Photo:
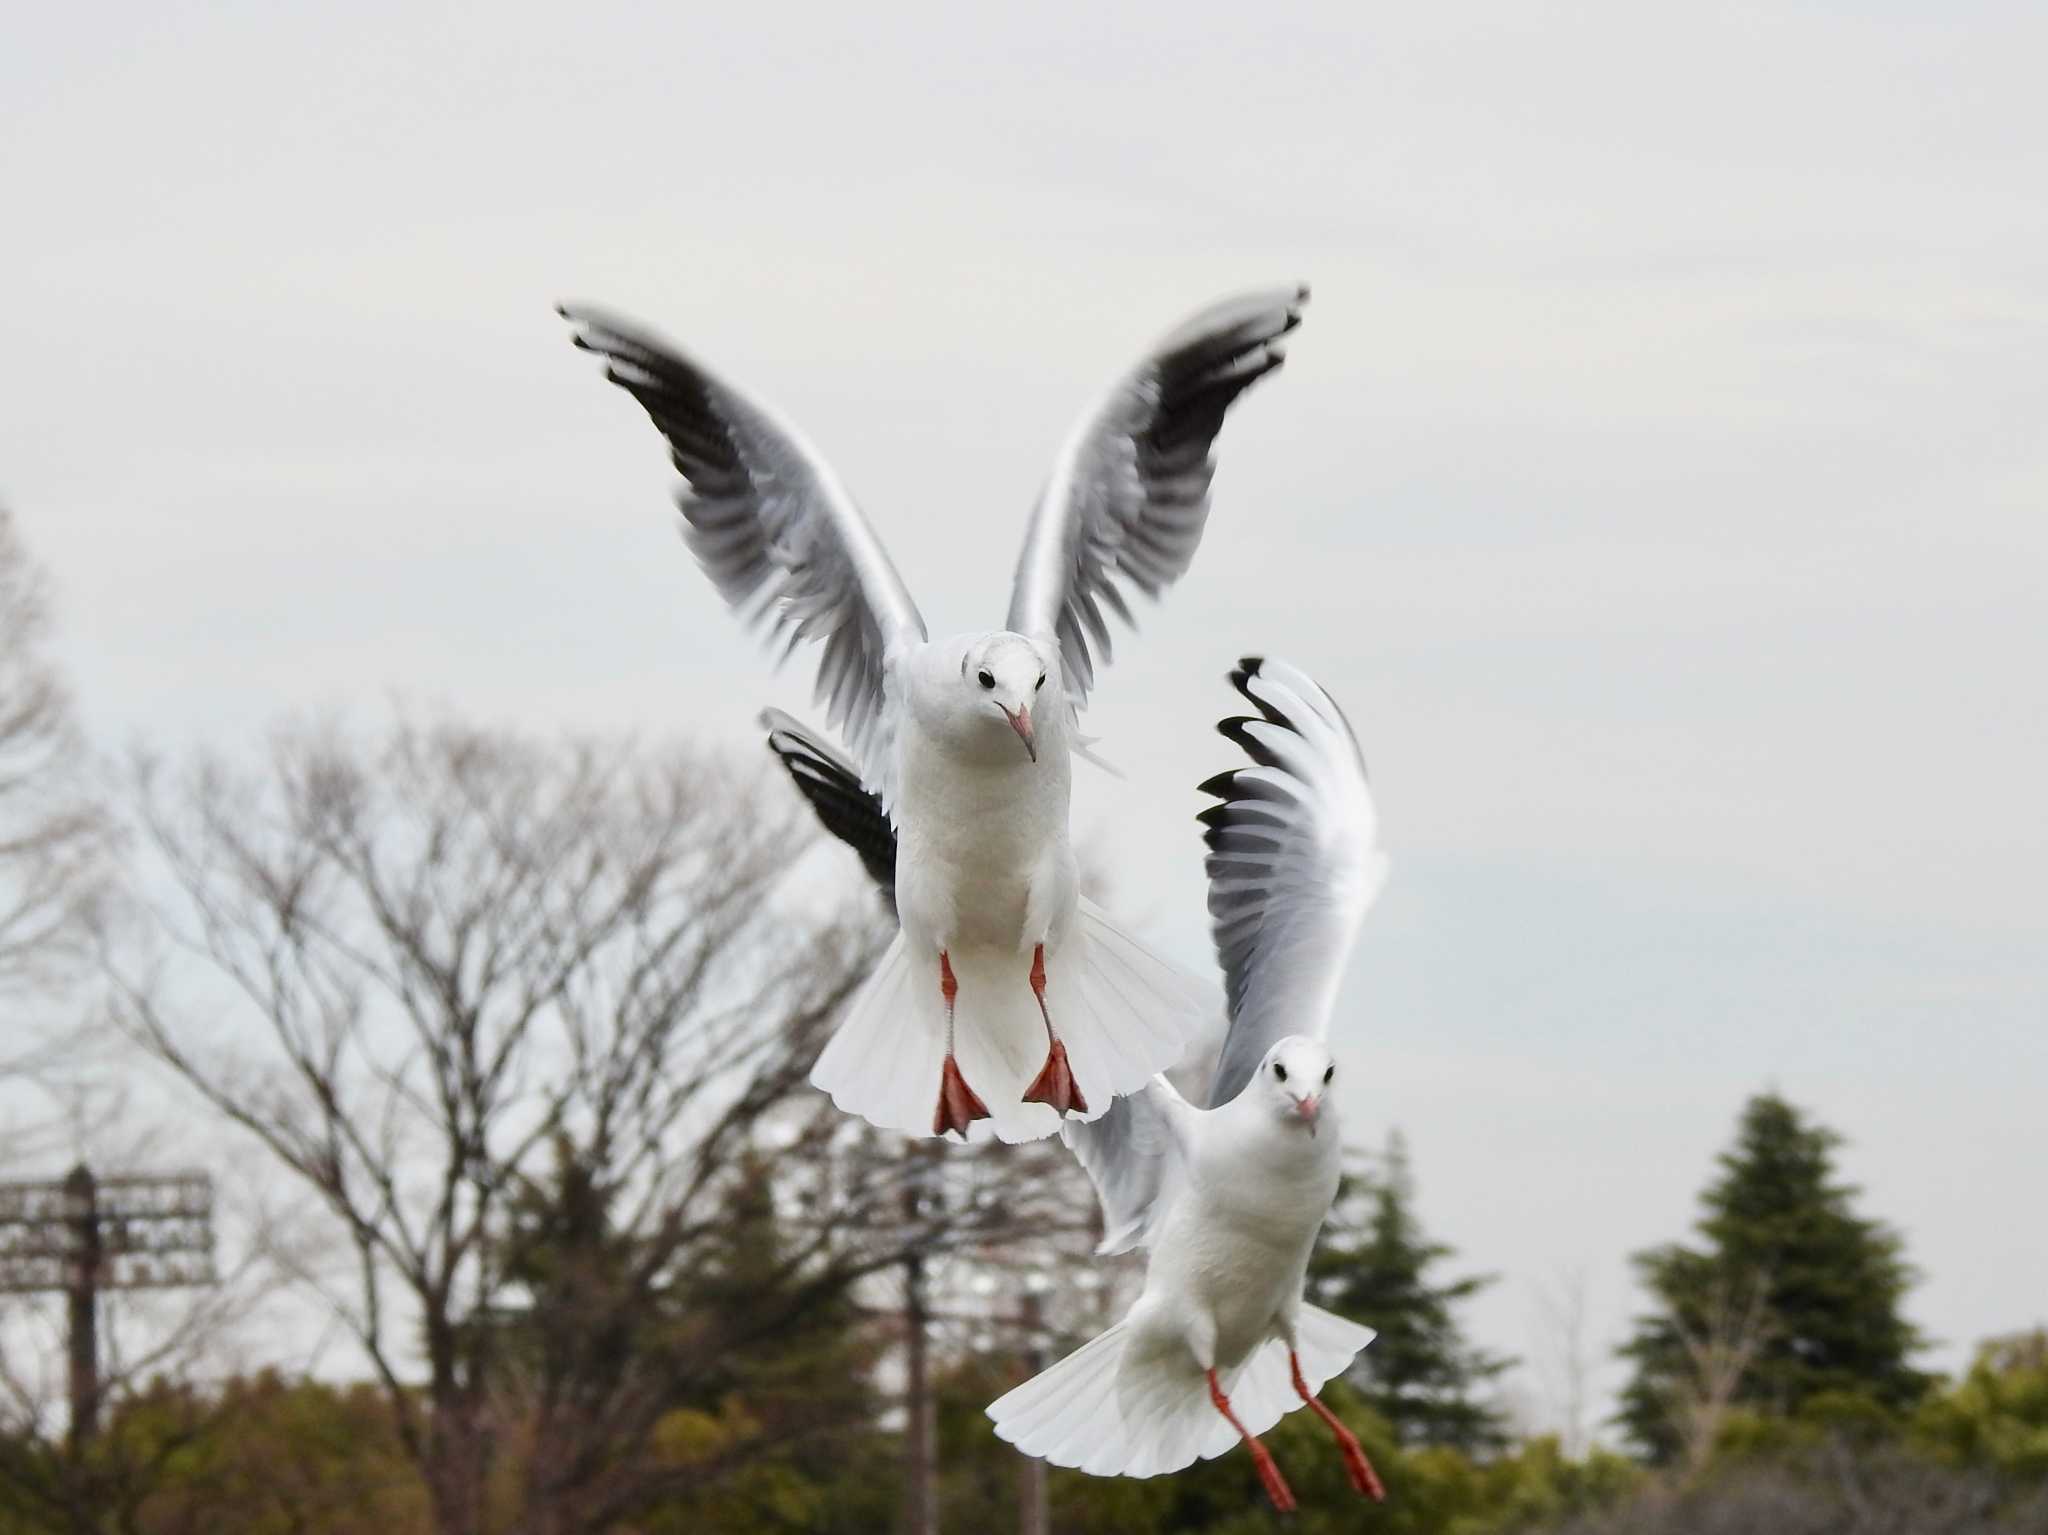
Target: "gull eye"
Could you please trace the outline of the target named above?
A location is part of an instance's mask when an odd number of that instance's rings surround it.
[[[1332,1080],[1334,1072],[1334,1065],[1327,1068],[1323,1076],[1324,1083],[1327,1084]]]
[[[1046,675],[1041,673],[1034,686],[1034,691],[1042,688],[1046,680]]]
[[[992,689],[996,683],[991,671],[983,669],[978,672],[978,680],[984,689]]]
[[[1284,1065],[1278,1062],[1274,1063],[1274,1071],[1277,1078],[1281,1081],[1286,1081],[1288,1074]]]

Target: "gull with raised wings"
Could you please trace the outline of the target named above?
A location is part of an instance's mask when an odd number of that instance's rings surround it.
[[[793,646],[809,638],[823,647],[817,692],[850,748],[858,783],[878,795],[897,835],[893,893],[902,929],[821,1053],[811,1079],[842,1107],[878,1125],[917,1134],[961,1133],[983,1118],[1006,1141],[1043,1137],[1069,1116],[1092,1119],[1178,1057],[1203,1011],[1199,984],[1167,965],[1080,896],[1068,829],[1071,757],[1084,746],[1076,718],[1110,645],[1105,609],[1129,623],[1128,590],[1156,597],[1189,567],[1207,518],[1213,440],[1234,400],[1283,360],[1282,339],[1298,324],[1307,289],[1292,287],[1226,301],[1196,315],[1122,375],[1068,436],[1028,527],[1004,628],[934,640],[868,521],[815,450],[775,413],[635,324],[586,307],[564,307],[578,345],[605,359],[608,378],[637,398],[661,432],[687,485],[679,497],[687,542],[728,603]]]

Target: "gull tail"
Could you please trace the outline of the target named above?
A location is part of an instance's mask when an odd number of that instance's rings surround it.
[[[997,1435],[1026,1454],[1094,1475],[1148,1477],[1180,1470],[1198,1459],[1213,1459],[1240,1444],[1239,1436],[1210,1402],[1203,1372],[1177,1337],[1151,1344],[1126,1321],[1114,1326],[1056,1364],[1001,1397],[986,1409]],[[1263,1343],[1235,1368],[1219,1371],[1219,1380],[1236,1414],[1254,1436],[1263,1433],[1304,1402],[1293,1390],[1285,1342],[1275,1338]],[[1371,1330],[1305,1303],[1297,1318],[1298,1351],[1305,1380],[1313,1393],[1343,1371],[1374,1336]]]
[[[1098,1118],[1117,1096],[1139,1090],[1152,1074],[1173,1065],[1219,1007],[1216,989],[1167,963],[1084,899],[1070,933],[1046,954],[1046,1005],[1087,1110],[1082,1119]],[[911,953],[900,933],[851,1004],[809,1078],[841,1108],[878,1126],[918,1136],[931,1136],[945,1046],[945,1019],[936,952]],[[990,1110],[989,1124],[998,1139],[1018,1143],[1051,1135],[1062,1122],[1054,1108],[1021,1100],[1047,1059],[1047,1034],[1029,983],[1030,953],[997,948],[957,948],[947,952],[957,983],[954,1050],[963,1078]]]

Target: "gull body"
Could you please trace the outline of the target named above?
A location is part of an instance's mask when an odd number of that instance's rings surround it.
[[[1322,1099],[1323,1073],[1335,1065],[1320,1042],[1291,1035],[1274,1046],[1250,1089],[1214,1111],[1179,1105],[1187,1153],[1186,1184],[1169,1206],[1152,1240],[1145,1287],[1127,1319],[1139,1341],[1158,1348],[1180,1343],[1200,1367],[1235,1368],[1270,1337],[1292,1337],[1310,1251],[1335,1197],[1341,1172],[1341,1132],[1333,1099]],[[1318,1083],[1316,1118],[1304,1118],[1296,1099],[1271,1077],[1274,1064],[1287,1066],[1291,1079]]]
[[[1064,941],[1079,903],[1078,872],[1068,833],[1071,774],[1070,725],[1056,652],[1048,655],[1024,635],[971,635],[924,647],[906,661],[909,707],[899,733],[899,875],[896,897],[900,919],[924,946],[1005,950],[1025,954],[1042,942],[1051,951]],[[957,682],[985,669],[998,681],[983,709],[961,708]],[[1030,717],[1036,756],[1022,752],[1010,716]]]

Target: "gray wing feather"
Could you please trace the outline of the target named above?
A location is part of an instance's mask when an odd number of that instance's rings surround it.
[[[1386,876],[1387,862],[1377,843],[1377,818],[1357,741],[1339,707],[1312,679],[1284,662],[1247,658],[1229,678],[1259,715],[1226,719],[1217,728],[1245,751],[1253,765],[1219,775],[1200,786],[1221,801],[1203,812],[1213,936],[1224,975],[1230,1024],[1206,1106],[1214,1108],[1242,1090],[1272,1044],[1289,1033],[1323,1037],[1360,926]]]
[[[1139,1092],[1116,1099],[1109,1111],[1092,1121],[1062,1123],[1061,1136],[1094,1184],[1102,1212],[1103,1235],[1095,1251],[1107,1256],[1148,1245],[1182,1178],[1187,1159],[1188,1124],[1195,1112],[1163,1075],[1156,1075]]]
[[[1076,426],[1034,511],[1018,567],[1006,626],[1016,633],[1055,635],[1061,647],[1067,693],[1078,709],[1093,684],[1097,654],[1106,665],[1112,650],[1105,609],[1131,625],[1127,588],[1154,598],[1188,569],[1204,530],[1212,472],[1211,448],[1225,415],[1242,392],[1283,362],[1282,338],[1298,324],[1309,289],[1300,285],[1227,300],[1199,313],[1159,344]]]
[[[863,775],[888,798],[894,775],[887,673],[896,651],[926,638],[916,605],[864,516],[824,461],[793,428],[675,348],[634,324],[591,308],[563,306],[559,311],[575,328],[574,343],[607,361],[606,377],[637,399],[664,437],[686,486],[678,495],[687,544],[722,595],[747,624],[762,623],[785,656],[805,639],[823,645],[816,694],[862,764]]]

